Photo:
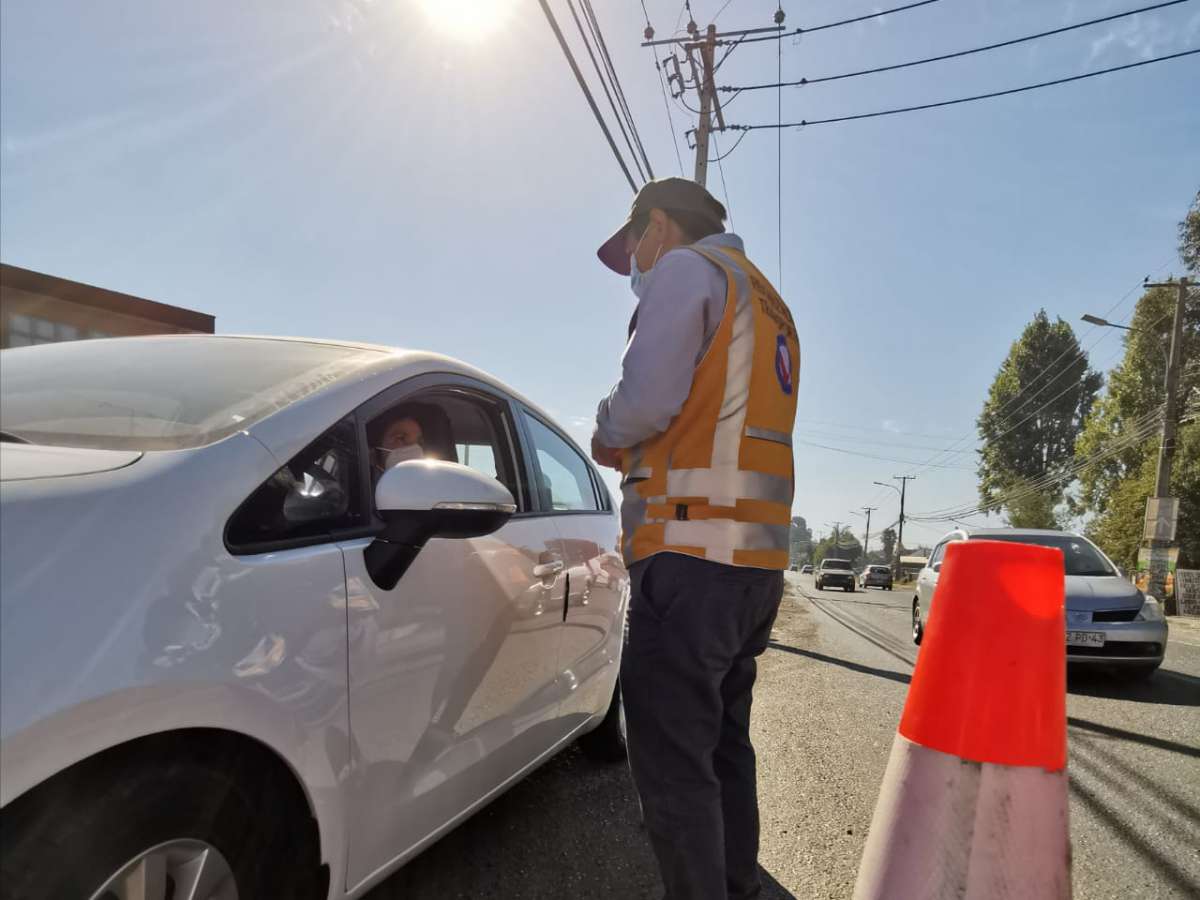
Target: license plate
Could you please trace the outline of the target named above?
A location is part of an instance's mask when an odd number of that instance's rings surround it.
[[[1105,632],[1077,631],[1068,631],[1066,635],[1066,642],[1068,646],[1103,646],[1105,642]]]

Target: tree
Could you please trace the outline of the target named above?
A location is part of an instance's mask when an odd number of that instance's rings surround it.
[[[1091,410],[1103,376],[1091,370],[1072,328],[1060,318],[1052,323],[1043,309],[1036,315],[1010,349],[991,386],[977,425],[982,443],[979,468],[981,504],[989,510],[1008,509],[1006,494],[1013,493],[1022,485],[1041,484],[1051,511],[1062,500],[1065,484],[1038,481],[1063,470],[1074,458],[1076,436]]]
[[[894,559],[897,535],[895,529],[891,528],[886,528],[881,535],[881,540],[883,547],[883,557],[885,564],[891,564]]]
[[[1185,217],[1179,226],[1179,233],[1180,241],[1179,248],[1180,256],[1187,270],[1194,275],[1200,276],[1200,191],[1198,191]]]
[[[1055,529],[1062,527],[1062,522],[1057,514],[1054,492],[1042,490],[1037,486],[1019,480],[1011,483],[1005,503],[1009,525],[1014,528],[1032,528]]]
[[[1157,455],[1161,425],[1156,417],[1162,409],[1165,396],[1166,353],[1177,292],[1169,288],[1153,288],[1142,294],[1125,337],[1125,355],[1108,376],[1107,391],[1085,423],[1076,448],[1078,463],[1088,463],[1080,472],[1080,492],[1073,505],[1077,512],[1095,514],[1105,511],[1114,492],[1127,479],[1137,477],[1147,457]],[[1193,299],[1185,307],[1183,342],[1183,366],[1180,379],[1179,409],[1187,408],[1188,398],[1200,393],[1200,366],[1187,366],[1187,360],[1200,360],[1200,304]],[[1143,499],[1154,489],[1152,482]],[[1176,449],[1177,464],[1182,454]]]
[[[853,535],[847,527],[840,532],[840,538],[832,534],[821,540],[815,547],[813,553],[814,564],[819,565],[824,558],[845,559],[853,563],[862,555],[862,545]]]

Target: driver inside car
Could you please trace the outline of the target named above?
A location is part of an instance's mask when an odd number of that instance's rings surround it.
[[[378,445],[374,448],[377,458],[376,466],[382,471],[390,468],[402,461],[425,458],[423,444],[423,429],[415,416],[400,412],[388,421],[380,436]]]

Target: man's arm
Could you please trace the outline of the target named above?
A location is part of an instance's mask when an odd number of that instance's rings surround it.
[[[638,308],[637,323],[623,356],[621,379],[599,406],[593,448],[630,448],[656,434],[665,431],[688,397],[700,352],[705,340],[706,306],[714,286],[712,265],[694,251],[678,250],[665,255],[652,270],[649,286]]]

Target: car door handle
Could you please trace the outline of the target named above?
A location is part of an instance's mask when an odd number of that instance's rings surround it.
[[[537,578],[545,578],[562,572],[564,568],[564,563],[561,559],[549,562],[538,564],[533,567],[533,575]]]

